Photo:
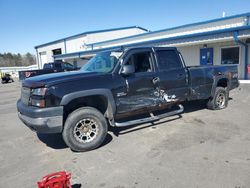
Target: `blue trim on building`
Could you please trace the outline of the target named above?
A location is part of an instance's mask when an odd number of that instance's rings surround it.
[[[236,15],[220,18],[210,20],[206,21],[200,22],[189,24],[187,24],[175,27],[161,30],[145,33],[131,36],[125,37],[122,38],[109,40],[101,42],[93,43],[87,45],[97,45],[111,42],[115,42],[121,40],[133,38],[138,37],[154,34],[169,31],[179,29],[187,27],[196,26],[211,23],[231,19],[243,17],[245,16],[248,17],[250,16],[250,12],[247,13]]]
[[[128,27],[124,27],[109,29],[99,30],[93,31],[89,31],[78,34],[63,38],[53,41],[39,45],[38,45],[34,47],[35,49],[41,47],[56,43],[61,42],[64,40],[65,40],[77,37],[83,35],[92,34],[104,32],[107,32],[119,30],[129,29],[136,28],[143,30],[147,32],[148,32],[150,31],[142,27],[138,26],[130,26]]]
[[[183,39],[195,37],[206,36],[212,35],[238,31],[250,29],[250,25],[246,26],[244,26],[232,28],[223,29],[219,30],[211,31],[200,33],[190,34],[186,35],[160,39],[147,41],[130,44],[126,45],[122,45],[106,48],[100,48],[102,49],[83,51],[75,52],[67,54],[55,55],[54,58],[58,58],[69,57],[67,56],[82,54],[80,55],[86,54],[95,53],[103,51],[107,51],[109,50],[116,49],[120,48],[121,49],[124,47],[129,47],[141,45],[148,45],[146,44],[152,45],[152,43],[166,42],[178,39]]]
[[[66,39],[64,39],[64,49],[66,55],[67,52]]]

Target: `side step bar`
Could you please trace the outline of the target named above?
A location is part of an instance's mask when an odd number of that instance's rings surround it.
[[[142,124],[144,123],[157,121],[163,118],[164,118],[175,115],[182,113],[184,111],[184,107],[180,104],[178,105],[179,109],[175,110],[162,114],[161,114],[157,116],[155,116],[151,113],[150,112],[151,117],[148,117],[140,119],[128,121],[120,123],[115,122],[115,126],[118,127],[124,127],[138,124]]]

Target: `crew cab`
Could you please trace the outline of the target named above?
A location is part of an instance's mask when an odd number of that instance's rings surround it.
[[[54,73],[58,72],[71,71],[76,70],[79,68],[75,68],[72,64],[66,62],[58,61],[54,61],[56,62],[46,63],[44,64],[43,69],[30,70],[20,71],[19,72],[19,80],[22,80],[27,78],[44,74]]]
[[[182,105],[182,101],[206,100],[208,109],[217,110],[226,108],[228,104],[229,91],[239,86],[238,78],[237,65],[199,66],[187,67],[181,54],[176,48],[164,47],[139,47],[135,48],[122,48],[99,52],[83,66],[80,71],[75,71],[43,75],[30,78],[23,81],[21,92],[21,99],[18,100],[17,107],[19,118],[31,129],[38,132],[47,133],[61,133],[66,144],[74,151],[85,151],[97,148],[102,144],[107,134],[108,126],[119,127],[157,121],[162,118],[182,113],[184,109]]]

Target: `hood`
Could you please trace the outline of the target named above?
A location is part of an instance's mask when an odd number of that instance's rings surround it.
[[[104,75],[104,73],[91,72],[75,71],[71,71],[69,72],[64,72],[47,74],[36,76],[29,78],[25,79],[22,84],[24,87],[28,87],[33,88],[42,87],[46,86],[55,85],[59,83],[65,82],[82,79],[82,78],[93,77],[99,75]]]

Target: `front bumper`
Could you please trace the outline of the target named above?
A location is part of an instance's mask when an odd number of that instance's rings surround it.
[[[20,101],[22,100],[18,100],[17,105],[18,115],[21,121],[26,125],[32,130],[41,133],[61,133],[63,128],[63,107],[61,106],[57,107],[43,108],[39,108],[25,105]]]

